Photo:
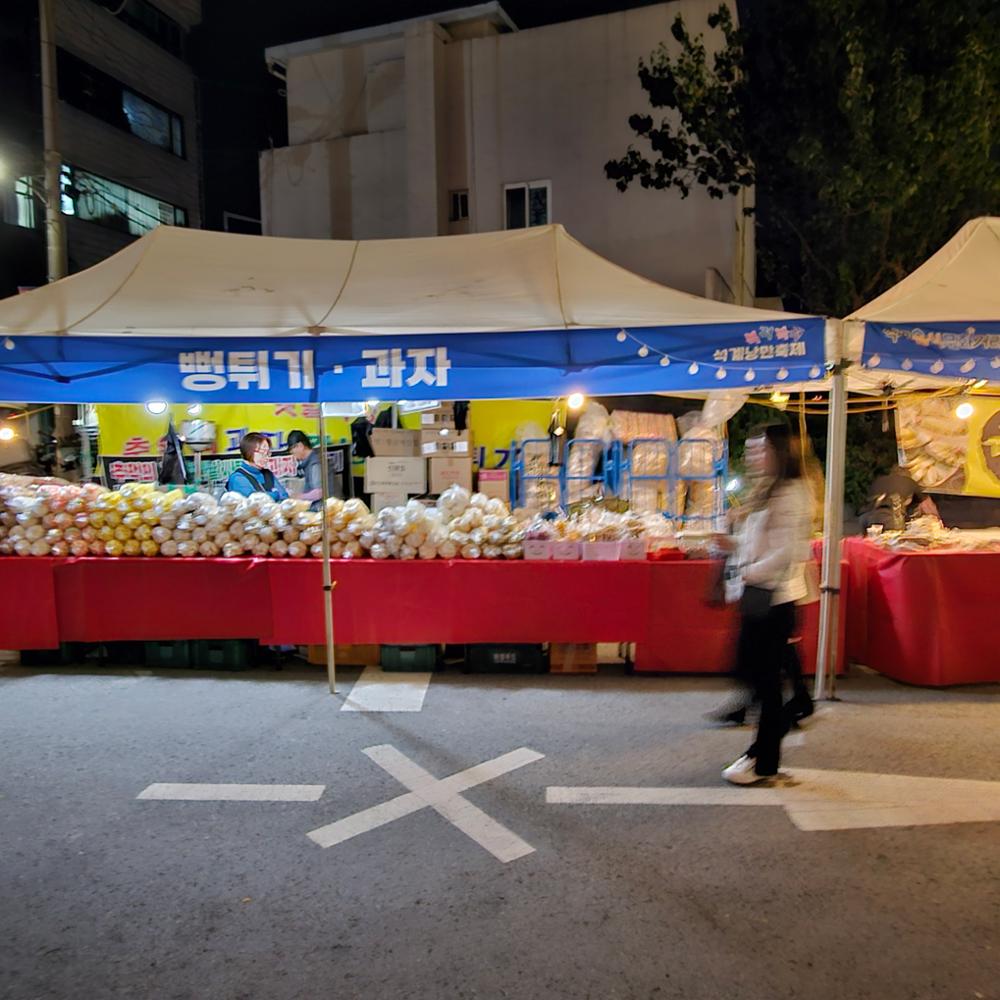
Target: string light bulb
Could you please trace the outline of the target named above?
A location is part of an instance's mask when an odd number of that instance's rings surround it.
[[[974,415],[974,406],[969,402],[967,401],[960,404],[956,409],[955,414],[958,419],[963,420],[967,420]]]
[[[625,330],[620,330],[616,336],[616,340],[620,343],[624,343],[628,339],[628,335]]]
[[[585,399],[583,393],[575,392],[569,395],[567,399],[567,405],[570,410],[578,410],[583,406]]]
[[[168,408],[168,404],[165,400],[156,399],[148,401],[145,405],[145,408],[148,413],[152,415],[157,416],[164,414]]]
[[[14,350],[15,346],[14,341],[10,337],[6,337],[3,342],[4,348],[9,351]]]
[[[638,348],[638,356],[644,358],[648,356],[649,352],[649,348],[644,344]]]
[[[670,360],[668,356],[664,355],[659,359],[660,366],[665,367],[669,366]]]
[[[692,362],[688,368],[688,374],[693,375],[691,376],[698,374],[699,370],[699,366],[696,362]]]
[[[976,363],[973,359],[967,359],[962,365],[960,369],[961,373],[967,374],[974,370]]]
[[[725,369],[720,368],[716,370],[715,376],[717,380],[723,380],[727,377],[727,373]]]
[[[0,441],[7,442],[13,440],[15,436],[15,432],[13,428],[9,426],[0,427]]]

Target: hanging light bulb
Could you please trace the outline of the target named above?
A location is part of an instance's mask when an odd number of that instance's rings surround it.
[[[755,371],[752,369],[748,369],[744,376],[745,381],[750,382],[755,381]]]
[[[195,403],[188,406],[186,410],[187,414],[191,416],[198,416],[202,413],[203,409],[203,405],[199,403]]]
[[[878,354],[874,354],[867,360],[866,366],[870,368],[874,368],[878,367],[881,363],[881,359]]]
[[[145,405],[145,408],[148,413],[152,415],[161,415],[167,411],[168,407],[168,403],[165,400],[156,399],[148,401]]]
[[[821,373],[821,370],[819,366],[813,366],[809,372],[809,377],[814,379],[820,377]]]
[[[641,345],[638,350],[638,356],[643,358],[647,357],[649,353],[649,348],[645,345]]]
[[[931,373],[936,374],[940,374],[944,369],[944,364],[942,360],[937,360],[931,365],[930,369]]]
[[[620,343],[624,343],[628,339],[628,335],[625,330],[620,330],[616,336],[616,340]]]
[[[15,343],[10,337],[6,337],[3,342],[4,348],[9,351],[15,349]]]
[[[907,358],[901,362],[901,368],[906,371],[910,371],[913,367],[913,363],[911,359]]]
[[[958,419],[963,420],[967,420],[974,415],[974,407],[970,402],[966,401],[960,404],[956,409],[955,414]]]
[[[0,441],[7,442],[13,440],[15,436],[15,432],[13,428],[7,425],[0,427]]]
[[[664,354],[659,360],[660,366],[665,367],[669,366],[670,362],[670,358]]]
[[[720,368],[716,370],[715,376],[717,380],[723,380],[727,377],[727,373],[725,369]]]
[[[693,375],[691,376],[698,374],[699,370],[699,366],[696,362],[692,362],[688,368],[688,374]]]
[[[777,378],[782,381],[787,379],[789,375],[788,370],[783,367],[778,370],[777,374]]]
[[[585,397],[583,393],[575,392],[569,395],[567,399],[567,405],[570,410],[579,410],[583,405],[585,401]]]

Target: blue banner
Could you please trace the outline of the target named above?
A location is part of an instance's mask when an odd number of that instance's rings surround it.
[[[320,401],[489,399],[563,396],[576,390],[591,395],[717,390],[750,391],[760,387],[820,379],[824,373],[824,320],[811,318],[782,322],[535,332],[266,338],[163,338],[26,336],[6,339],[0,353],[0,398],[25,402],[145,402],[156,398],[172,402],[313,402]]]
[[[863,366],[872,370],[898,371],[958,380],[1000,380],[1000,321],[988,322],[947,322],[919,325],[866,322],[862,358]]]

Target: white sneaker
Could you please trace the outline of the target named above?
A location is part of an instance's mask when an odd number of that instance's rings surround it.
[[[753,785],[768,780],[768,776],[757,774],[755,770],[756,760],[744,755],[722,771],[722,777],[729,782],[738,785]]]

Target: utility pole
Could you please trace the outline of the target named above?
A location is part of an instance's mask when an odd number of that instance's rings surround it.
[[[53,282],[65,276],[67,271],[67,254],[61,206],[61,161],[58,138],[58,94],[55,37],[55,25],[52,0],[39,0],[39,11],[44,149],[45,228],[46,238],[48,281]]]

